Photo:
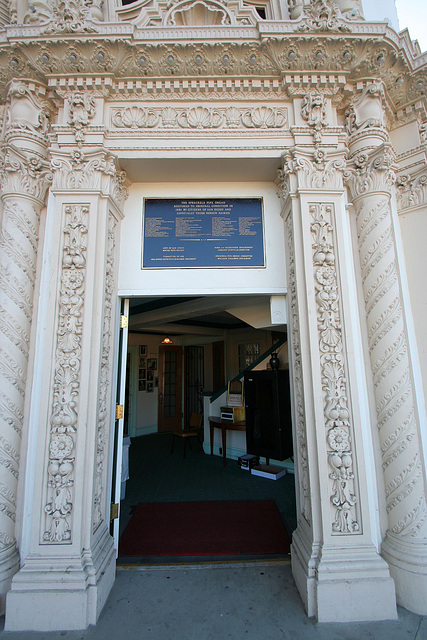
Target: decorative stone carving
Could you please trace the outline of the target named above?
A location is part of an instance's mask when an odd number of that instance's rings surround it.
[[[385,115],[383,103],[384,99],[384,89],[380,82],[373,82],[367,84],[361,93],[356,95],[351,102],[350,106],[346,112],[346,128],[349,134],[362,131],[367,128],[377,127],[382,128],[385,124]]]
[[[52,168],[54,172],[54,189],[64,189],[68,190],[79,189],[99,190],[112,195],[119,207],[127,197],[126,178],[125,172],[118,170],[116,158],[105,151],[97,151],[90,153],[84,154],[79,148],[71,152],[71,157],[65,154],[56,153],[52,161]]]
[[[4,193],[25,195],[34,198],[39,204],[43,203],[47,187],[52,182],[52,176],[49,163],[36,154],[32,155],[23,152],[14,145],[10,144],[3,148],[4,155],[0,160],[0,181]]]
[[[49,130],[50,124],[49,120],[51,111],[51,106],[47,100],[41,95],[41,89],[36,94],[35,90],[30,90],[28,83],[18,80],[13,80],[10,85],[9,89],[5,122],[5,140],[9,140],[15,134],[19,134],[21,138],[22,134],[32,134],[40,138],[44,141]]]
[[[344,177],[350,187],[354,197],[365,195],[378,191],[384,190],[389,191],[395,182],[395,172],[396,168],[394,152],[390,144],[386,143],[376,148],[375,151],[369,150],[358,153],[352,159],[352,163],[344,174]]]
[[[88,125],[90,120],[95,116],[95,99],[87,92],[75,91],[69,98],[69,123],[74,130],[76,142],[81,146],[84,140],[84,128]]]
[[[203,0],[198,0],[194,2],[186,0],[182,2],[175,2],[165,18],[165,23],[170,26],[183,25],[226,25],[231,24],[231,18],[224,4],[210,0],[206,2]]]
[[[335,260],[333,214],[333,205],[323,204],[313,204],[309,207],[311,219],[311,227],[315,281],[320,360],[322,372],[322,387],[324,394],[324,406],[325,426],[327,430],[327,442],[329,446],[328,459],[331,469],[330,477],[333,481],[331,501],[335,509],[335,520],[332,526],[333,532],[344,534],[358,532],[360,528],[354,507],[357,501],[351,447],[351,416],[348,404],[347,377],[345,356],[342,339],[342,313],[340,309],[340,295]]]
[[[80,389],[81,348],[86,267],[88,205],[66,205],[64,212],[65,218],[61,281],[59,293],[58,312],[59,322],[56,339],[55,365],[48,465],[48,499],[45,510],[47,516],[43,541],[51,543],[69,543],[71,539],[71,528],[70,517],[73,505],[74,467],[74,452]]]
[[[390,532],[404,538],[421,539],[427,537],[427,509],[425,503],[421,461],[419,455],[420,448],[415,417],[414,394],[410,371],[410,365],[395,249],[395,242],[391,214],[390,197],[384,194],[391,192],[394,179],[393,155],[390,145],[382,145],[371,152],[357,155],[353,159],[353,169],[345,175],[352,193],[356,214],[363,289],[364,294],[370,355],[376,403],[378,432],[383,459],[383,469],[386,488],[386,500]]]
[[[46,22],[52,18],[52,4],[47,0],[33,0],[32,2],[28,2],[27,8],[25,12],[23,20],[24,24],[38,24]]]
[[[302,23],[298,25],[297,30],[302,31],[338,31],[345,32],[350,31],[349,27],[344,21],[341,16],[337,5],[329,0],[313,0],[308,4],[304,5],[303,10],[303,18]]]
[[[297,440],[297,459],[299,483],[299,497],[301,514],[308,524],[311,525],[311,497],[309,476],[305,413],[304,406],[304,392],[302,376],[301,348],[299,322],[299,315],[296,282],[294,238],[292,216],[288,215],[285,221],[286,237],[288,250],[287,254],[288,274],[288,294],[290,302],[289,309],[290,339],[293,379],[295,432]],[[279,193],[285,202],[289,188],[287,184],[288,180],[281,169],[278,173],[278,181]]]
[[[305,150],[293,150],[284,154],[283,158],[285,171],[292,173],[296,173],[298,177],[298,184],[300,188],[315,189],[338,189],[342,188],[342,173],[345,168],[345,161],[341,154],[327,158],[325,153],[321,148],[314,151],[310,158],[306,154]]]
[[[47,33],[52,32],[63,32],[67,33],[86,32],[93,32],[98,30],[92,20],[103,20],[103,15],[102,10],[103,0],[58,0],[57,4],[53,7],[53,18],[46,30]]]
[[[427,174],[424,173],[420,175],[414,176],[407,174],[405,174],[398,176],[396,184],[397,184],[397,203],[399,211],[403,211],[414,207],[427,205]]]
[[[115,253],[117,220],[110,212],[108,227],[107,250],[105,284],[104,313],[102,340],[102,347],[99,386],[96,455],[95,479],[94,488],[93,533],[97,530],[101,523],[105,521],[105,514],[103,510],[105,503],[105,476],[106,470],[105,459],[109,433],[109,414],[112,380],[111,381],[113,335],[112,322],[113,317],[115,284]]]
[[[315,145],[321,144],[321,130],[328,124],[326,116],[326,100],[325,96],[317,92],[310,92],[303,97],[301,108],[301,114],[303,119],[307,122],[308,126],[312,128]]]
[[[3,135],[0,159],[0,182],[3,208],[0,224],[0,443],[0,576],[3,589],[18,567],[15,545],[15,521],[16,495],[24,414],[24,409],[37,257],[40,212],[44,203],[46,191],[51,181],[50,167],[45,158],[49,125],[48,115],[49,107],[43,96],[43,88],[35,83],[11,82],[5,113]],[[0,592],[0,608],[3,609],[4,597]]]
[[[198,130],[215,129],[219,130],[228,129],[251,129],[256,130],[281,129],[288,128],[288,112],[286,108],[281,108],[261,106],[249,109],[239,107],[215,108],[200,106],[196,107],[174,108],[170,107],[162,108],[146,108],[133,106],[112,110],[111,122],[113,127],[138,130],[161,128]]]

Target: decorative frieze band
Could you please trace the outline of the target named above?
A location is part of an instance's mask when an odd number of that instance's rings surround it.
[[[56,338],[55,367],[54,371],[52,413],[50,420],[50,432],[48,470],[48,496],[45,508],[46,523],[42,541],[52,543],[70,543],[72,538],[70,518],[73,506],[75,446],[80,393],[80,380],[83,316],[86,270],[86,258],[89,206],[82,204],[64,205],[64,215],[65,223],[63,233],[64,240],[58,308],[58,326]]]
[[[170,107],[162,108],[146,108],[133,106],[115,109],[112,110],[111,119],[112,128],[138,130],[171,129],[196,131],[209,129],[214,130],[235,130],[250,129],[252,134],[256,130],[283,129],[289,129],[287,108],[282,108],[266,106],[257,106],[250,108],[231,107],[227,108],[216,108],[202,106],[179,108]]]

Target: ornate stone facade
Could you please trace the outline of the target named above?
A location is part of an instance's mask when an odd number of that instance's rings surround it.
[[[2,125],[1,165],[2,205],[0,256],[2,346],[0,354],[0,585],[3,598],[7,592],[6,629],[82,628],[96,621],[114,578],[114,553],[108,522],[113,419],[118,270],[126,262],[126,248],[120,246],[120,221],[136,204],[125,205],[128,182],[121,163],[137,185],[145,183],[149,161],[160,161],[153,181],[170,187],[172,158],[181,163],[186,185],[194,179],[185,163],[195,159],[200,165],[231,160],[269,168],[262,181],[277,182],[282,208],[286,252],[298,526],[293,536],[292,563],[295,580],[308,613],[323,621],[395,618],[395,584],[398,601],[412,610],[427,613],[417,594],[425,592],[427,577],[426,443],[422,387],[427,388],[427,365],[420,335],[417,310],[413,332],[409,302],[415,286],[411,273],[407,290],[399,217],[412,232],[412,218],[422,222],[426,216],[427,59],[405,33],[400,35],[384,21],[365,22],[362,2],[318,0],[266,3],[262,16],[253,4],[232,0],[148,1],[123,4],[107,0],[15,2],[0,3],[0,93]],[[267,263],[275,249],[267,246]]]

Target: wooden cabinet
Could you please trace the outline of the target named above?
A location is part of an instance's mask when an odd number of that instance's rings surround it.
[[[289,378],[289,370],[280,370],[274,371],[266,370],[245,373],[244,381],[246,425],[247,453],[279,460],[287,459],[293,455]]]

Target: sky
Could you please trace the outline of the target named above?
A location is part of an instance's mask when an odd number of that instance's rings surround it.
[[[399,21],[400,29],[408,28],[412,40],[418,40],[422,51],[427,51],[427,0],[396,0],[396,4]]]

